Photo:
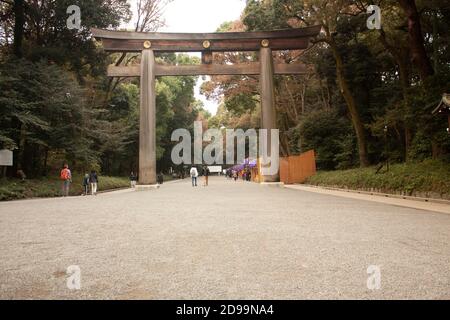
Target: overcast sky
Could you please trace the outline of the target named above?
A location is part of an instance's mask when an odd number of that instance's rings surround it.
[[[162,32],[189,32],[193,33],[210,32],[215,32],[222,23],[228,21],[233,21],[239,19],[242,12],[245,6],[245,0],[175,0],[167,6],[164,16],[167,26],[159,30]],[[217,103],[208,100],[198,92],[202,81],[202,77],[200,77],[196,89],[196,98],[204,102],[206,109],[214,115],[217,110]],[[130,0],[135,11],[136,0]]]

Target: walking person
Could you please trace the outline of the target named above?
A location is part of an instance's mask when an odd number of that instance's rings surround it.
[[[89,192],[89,176],[90,178],[89,174],[86,173],[83,179],[83,196],[87,196]]]
[[[164,176],[163,172],[159,172],[161,173],[157,176],[157,181],[159,185],[162,185],[164,181]]]
[[[62,193],[64,197],[70,196],[69,195],[70,189],[70,185],[72,181],[72,175],[70,170],[68,164],[65,164],[62,170],[61,169],[60,177],[62,181]]]
[[[97,195],[98,181],[98,176],[96,172],[96,171],[92,170],[90,175],[89,178],[89,180],[91,188],[91,194],[93,195]]]
[[[190,171],[190,173],[192,180],[192,187],[197,187],[197,182],[199,174],[197,169],[196,167],[192,167]]]
[[[205,179],[204,184],[206,187],[209,186],[209,181],[210,171],[208,167],[205,167],[204,172]]]
[[[137,180],[137,176],[133,173],[135,172],[131,172],[130,177],[130,184],[132,189],[136,188]]]

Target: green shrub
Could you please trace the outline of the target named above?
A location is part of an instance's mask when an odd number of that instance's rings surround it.
[[[411,195],[415,192],[419,192],[426,193],[430,192],[438,194],[446,198],[450,198],[450,164],[442,161],[434,160],[426,160],[422,162],[412,162],[401,164],[395,164],[390,166],[390,171],[386,172],[384,168],[377,174],[377,168],[375,167],[336,171],[321,171],[316,175],[308,179],[307,183],[314,185],[353,189],[378,189],[387,192],[404,192]]]
[[[0,201],[16,200],[30,198],[34,198],[57,197],[61,196],[61,190],[62,184],[60,180],[53,178],[54,179],[43,178],[41,179],[33,179],[22,181],[15,179],[0,179]],[[129,178],[100,176],[99,179],[99,191],[105,191],[129,187]],[[70,196],[76,196],[81,195],[83,191],[82,182],[82,176],[75,176],[70,189]]]

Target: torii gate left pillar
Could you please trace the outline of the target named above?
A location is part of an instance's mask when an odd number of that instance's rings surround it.
[[[139,151],[139,185],[154,185],[157,183],[156,172],[156,90],[154,90],[155,86],[155,59],[153,50],[147,49],[142,51],[140,69],[140,118]]]

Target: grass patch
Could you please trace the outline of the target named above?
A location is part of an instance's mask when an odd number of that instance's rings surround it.
[[[384,167],[377,175],[375,167],[338,171],[320,172],[307,180],[307,184],[340,188],[349,189],[367,190],[388,193],[397,193],[406,195],[417,196],[437,197],[446,199],[450,199],[450,164],[435,160],[427,160],[425,161],[391,165],[389,172],[385,172]]]
[[[31,179],[23,181],[23,182],[17,179],[0,179],[0,201],[16,200],[21,199],[32,198],[55,197],[61,196],[61,192],[62,182],[57,179],[42,178],[40,179]],[[104,191],[130,187],[129,178],[100,176],[99,179],[100,182],[98,186],[99,191]],[[71,186],[70,193],[71,196],[76,196],[81,195],[83,191],[82,182],[82,177],[75,177]]]

